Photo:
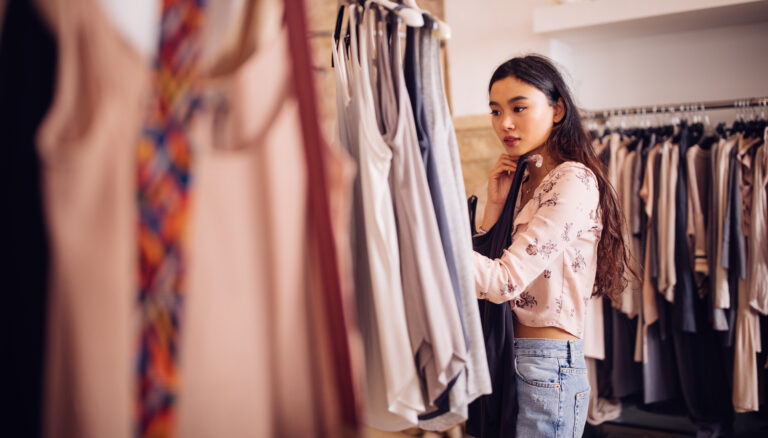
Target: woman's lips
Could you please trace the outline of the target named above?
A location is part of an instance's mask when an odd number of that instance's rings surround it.
[[[514,137],[505,137],[504,139],[504,143],[508,146],[515,146],[520,140],[520,138]]]

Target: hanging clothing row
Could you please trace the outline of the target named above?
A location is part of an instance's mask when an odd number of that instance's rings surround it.
[[[360,369],[351,353],[357,350],[351,291],[349,244],[345,244],[352,166],[345,154],[323,143],[317,119],[302,2],[162,0],[156,58],[137,48],[104,0],[9,1],[0,48],[0,105],[9,169],[3,169],[5,205],[24,206],[8,213],[15,226],[10,249],[25,267],[16,272],[13,264],[3,270],[15,297],[1,319],[14,328],[3,331],[3,345],[24,326],[35,336],[31,347],[9,340],[7,354],[16,365],[7,402],[20,404],[17,436],[71,437],[356,436],[358,419],[356,393]]]
[[[589,363],[597,388],[589,420],[594,424],[619,417],[620,404],[611,400],[642,393],[642,402],[649,405],[681,399],[689,416],[700,430],[729,431],[733,426],[733,413],[757,411],[765,400],[768,315],[768,289],[767,160],[765,142],[768,138],[765,119],[748,122],[736,121],[729,130],[722,124],[715,130],[700,123],[633,129],[607,130],[602,136],[592,135],[623,207],[627,226],[625,234],[635,268],[641,275],[641,282],[629,276],[626,291],[612,307],[608,301],[599,304],[592,316],[601,326],[594,336],[601,342]]]
[[[433,17],[424,13],[422,27],[407,26],[404,53],[400,37],[402,4],[391,9],[383,2],[368,2],[363,6],[354,3],[347,6],[347,39],[334,38],[333,62],[335,67],[340,141],[357,163],[359,171],[354,183],[352,231],[355,286],[361,332],[365,346],[366,380],[364,422],[374,428],[393,431],[415,426],[433,430],[445,429],[467,420],[469,403],[491,390],[474,284],[470,227],[457,143],[444,91],[438,39],[433,32]]]

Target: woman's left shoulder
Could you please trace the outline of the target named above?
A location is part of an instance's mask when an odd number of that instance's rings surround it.
[[[576,161],[567,161],[562,163],[557,167],[556,172],[553,178],[556,184],[571,185],[569,184],[578,182],[580,187],[587,192],[598,192],[598,187],[597,178],[592,170],[584,164]]]

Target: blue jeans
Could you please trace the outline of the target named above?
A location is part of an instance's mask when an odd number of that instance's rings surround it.
[[[587,416],[590,389],[581,340],[572,341],[544,339],[520,338],[514,340],[514,355],[518,408],[516,436],[522,438],[580,438],[583,433]]]

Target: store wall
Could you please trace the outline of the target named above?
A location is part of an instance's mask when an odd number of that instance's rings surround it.
[[[581,105],[588,109],[605,108],[756,97],[768,96],[768,23],[752,24],[630,38],[605,39],[589,42],[556,41],[552,46],[551,56],[564,64],[573,79],[574,90]]]
[[[453,33],[452,38],[447,43],[450,83],[454,116],[462,116],[488,113],[487,85],[493,70],[505,60],[517,55],[530,52],[549,53],[549,39],[533,33],[532,8],[548,4],[553,4],[555,0],[485,0],[479,1],[445,0],[446,21],[451,25]]]
[[[768,96],[768,22],[718,27],[681,32],[670,31],[645,35],[635,32],[634,36],[585,38],[578,36],[553,38],[533,32],[533,8],[557,4],[556,0],[487,0],[476,2],[445,0],[446,21],[453,27],[453,37],[447,44],[451,96],[464,170],[467,194],[477,194],[480,199],[478,217],[480,221],[485,196],[487,174],[503,149],[491,130],[487,102],[488,81],[495,67],[510,57],[535,52],[550,56],[564,73],[579,106],[585,109],[596,109]],[[732,119],[731,111],[712,113],[713,119]]]
[[[487,113],[487,82],[494,68],[509,57],[525,53],[536,52],[550,56],[566,70],[578,102],[583,108],[590,109],[760,96],[768,94],[768,51],[768,22],[720,27],[683,32],[670,31],[658,34],[602,38],[580,41],[576,38],[551,38],[533,33],[533,8],[557,3],[553,0],[488,0],[477,2],[445,0],[446,19],[454,27],[454,36],[447,45],[454,115],[459,116]]]

